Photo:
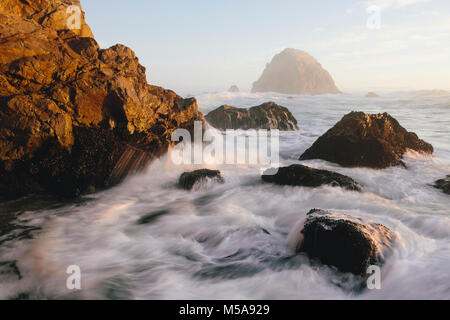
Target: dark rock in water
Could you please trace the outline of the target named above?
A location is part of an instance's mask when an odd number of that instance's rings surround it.
[[[362,112],[351,112],[343,117],[337,124],[322,136],[307,150],[303,154],[299,160],[321,159],[336,163],[346,167],[367,167],[380,169],[395,165],[401,164],[403,155],[408,149],[427,154],[433,154],[433,148],[431,144],[419,139],[415,133],[409,132],[398,123],[393,117],[386,113],[382,114],[366,114]]]
[[[219,183],[223,183],[224,181],[219,170],[199,169],[201,170],[196,170],[192,172],[186,172],[181,175],[178,183],[180,187],[187,190],[191,190],[195,184],[202,181],[211,180],[219,182]]]
[[[444,179],[441,179],[435,182],[435,188],[441,189],[444,193],[449,194],[450,194],[450,175],[446,175],[448,176]]]
[[[368,98],[379,98],[379,95],[373,92],[368,92],[370,93],[367,93],[365,97]]]
[[[240,89],[235,85],[234,85],[230,87],[228,91],[229,92],[235,93],[240,92]]]
[[[335,267],[342,272],[349,272],[358,275],[365,275],[369,266],[374,265],[381,266],[384,262],[386,257],[389,253],[395,237],[395,234],[388,228],[380,224],[363,224],[361,220],[344,215],[335,215],[330,212],[317,209],[315,209],[309,212],[302,232],[303,240],[297,248],[297,252],[305,252],[311,258],[315,258],[321,261],[321,263]]]
[[[324,170],[320,170],[301,165],[292,165],[288,167],[279,168],[277,173],[274,175],[262,175],[263,181],[273,183],[280,185],[316,187],[324,185],[329,185],[343,188],[354,191],[361,191],[360,185],[355,181],[349,177],[333,172]]]
[[[71,14],[66,11],[70,5],[80,6],[79,0],[50,0],[32,1],[8,0],[0,2],[0,189],[2,198],[15,198],[24,194],[36,192],[49,192],[69,196],[104,188],[120,180],[128,173],[140,169],[149,161],[165,152],[171,144],[170,133],[177,128],[192,128],[195,120],[203,120],[195,99],[183,99],[173,92],[147,83],[145,70],[132,50],[122,45],[117,45],[105,50],[100,49],[82,15],[80,29],[68,29],[67,22]]]
[[[213,127],[223,130],[230,129],[241,129],[245,130],[252,129],[278,129],[284,131],[291,131],[298,130],[297,121],[287,108],[280,106],[273,102],[269,102],[249,109],[237,108],[230,106],[224,105],[215,110],[211,111],[205,118]]]
[[[289,48],[276,55],[266,67],[259,80],[254,83],[252,92],[275,92],[285,94],[334,94],[341,93],[336,86],[334,81],[329,73],[322,66],[319,62],[306,52],[300,50]]]
[[[162,209],[164,210],[159,210],[148,214],[140,218],[137,222],[138,225],[141,225],[150,224],[154,222],[159,218],[166,215],[170,214],[170,211],[168,210]]]

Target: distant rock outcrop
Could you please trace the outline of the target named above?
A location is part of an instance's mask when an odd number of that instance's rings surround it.
[[[273,102],[269,102],[249,109],[237,108],[226,105],[220,107],[212,111],[205,117],[209,124],[216,128],[223,130],[230,129],[241,129],[245,130],[252,129],[278,129],[284,131],[291,131],[298,130],[298,126],[297,121],[287,108],[280,106]]]
[[[279,168],[277,173],[274,175],[262,175],[262,180],[266,182],[273,183],[280,185],[315,187],[319,187],[323,185],[328,185],[336,187],[341,187],[353,191],[361,191],[361,186],[351,178],[331,171],[316,169],[301,165],[290,165],[292,166]]]
[[[272,61],[266,67],[260,79],[253,84],[252,92],[275,92],[285,94],[334,94],[341,93],[336,86],[334,81],[328,72],[310,55],[303,51],[295,49],[286,49],[274,57]]]
[[[240,92],[240,89],[237,87],[239,86],[233,85],[229,88],[228,92],[235,93]]]
[[[368,98],[379,98],[379,95],[373,92],[368,92],[370,93],[367,93],[365,97]]]
[[[309,212],[305,223],[301,231],[293,230],[293,232],[300,232],[302,236],[298,236],[299,242],[296,246],[296,252],[304,252],[311,258],[318,259],[321,263],[335,267],[342,272],[349,272],[358,275],[365,276],[369,267],[373,265],[380,266],[384,263],[391,250],[396,235],[388,228],[381,224],[369,223],[365,223],[361,220],[347,215],[335,214],[324,210],[314,209]]]
[[[366,114],[362,112],[351,112],[343,117],[334,127],[329,130],[322,136],[307,150],[303,154],[299,160],[321,159],[336,163],[346,167],[356,167],[385,168],[393,165],[402,164],[401,160],[404,153],[409,149],[428,154],[433,154],[433,148],[431,144],[419,139],[415,133],[409,132],[398,123],[393,117],[386,113],[382,114]]]
[[[215,181],[219,183],[223,183],[224,181],[219,170],[201,169],[190,172],[186,172],[181,175],[178,184],[182,189],[191,190],[195,184],[203,182],[210,180]]]
[[[445,193],[448,194],[450,194],[450,175],[447,175],[446,178],[438,180],[435,184],[435,188],[440,189]]]
[[[0,193],[2,197],[13,198],[30,192],[43,191],[71,196],[105,187],[120,179],[131,170],[138,170],[151,159],[166,151],[170,143],[171,132],[178,128],[192,128],[194,121],[203,119],[195,99],[183,99],[171,91],[147,84],[145,70],[132,50],[122,45],[117,45],[105,50],[100,49],[84,19],[78,0],[42,0],[38,1],[2,0],[0,4]],[[71,15],[79,15],[81,20],[76,29],[70,29]]]

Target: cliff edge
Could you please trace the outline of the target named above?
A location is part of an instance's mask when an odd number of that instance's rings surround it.
[[[84,19],[84,15],[78,0],[2,0],[0,4],[0,197],[13,198],[32,192],[47,192],[71,196],[104,188],[118,181],[131,171],[137,170],[154,158],[164,153],[169,148],[171,133],[178,128],[192,128],[195,120],[203,120],[195,99],[184,99],[173,92],[147,83],[145,70],[132,50],[122,45],[117,45],[105,50],[100,49]]]

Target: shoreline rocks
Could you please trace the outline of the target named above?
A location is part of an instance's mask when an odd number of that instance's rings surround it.
[[[261,77],[253,85],[252,92],[273,92],[285,94],[339,94],[340,92],[331,76],[322,66],[319,62],[306,52],[296,49],[288,48],[275,56],[270,63],[268,63]]]
[[[343,117],[336,125],[315,141],[313,145],[302,154],[299,159],[304,160],[321,159],[339,164],[345,167],[366,167],[378,169],[382,169],[395,165],[403,164],[402,159],[405,152],[409,149],[426,154],[433,154],[433,148],[431,144],[419,139],[415,133],[409,132],[398,123],[393,117],[386,113],[382,114],[366,114],[362,112],[351,112]]]
[[[293,131],[298,130],[298,125],[297,121],[290,111],[287,108],[280,106],[273,102],[268,102],[258,106],[247,109],[237,108],[226,105],[220,107],[212,111],[205,116],[205,118],[209,124],[216,128],[221,130],[234,129],[241,129],[245,130],[254,129],[278,129],[282,131]]]
[[[194,186],[198,183],[204,182],[209,180],[211,181],[215,181],[219,183],[224,183],[224,180],[219,170],[202,169],[189,172],[185,172],[180,176],[178,186],[186,190],[192,190]]]
[[[295,251],[306,253],[310,258],[317,259],[323,264],[336,267],[339,271],[364,276],[369,266],[374,265],[380,266],[384,263],[387,256],[391,250],[395,235],[390,229],[380,224],[372,223],[364,223],[360,219],[356,219],[346,215],[337,215],[327,211],[318,209],[313,209],[308,213],[307,218],[301,231],[302,236],[298,245]]]
[[[195,99],[183,99],[174,92],[148,84],[145,70],[132,50],[122,45],[116,45],[105,50],[100,49],[82,15],[81,30],[69,30],[66,24],[69,15],[66,11],[70,5],[81,6],[78,0],[55,0],[31,1],[9,0],[0,3],[0,188],[2,196],[9,199],[36,192],[48,192],[70,197],[104,188],[118,182],[129,173],[141,168],[152,159],[163,154],[171,144],[171,131],[180,128],[192,129],[195,120],[205,120],[200,112]]]
[[[277,173],[274,175],[262,175],[262,180],[266,182],[273,183],[280,185],[313,187],[319,187],[323,185],[329,185],[335,187],[341,187],[348,190],[355,191],[361,191],[361,186],[355,181],[349,177],[331,171],[315,169],[301,165],[292,165],[288,167],[279,168]]]

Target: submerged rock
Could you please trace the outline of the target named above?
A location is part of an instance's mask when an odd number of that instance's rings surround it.
[[[335,267],[342,272],[349,272],[358,275],[365,275],[369,266],[374,265],[380,266],[385,262],[386,256],[390,253],[395,235],[390,229],[381,224],[369,223],[363,223],[360,219],[356,219],[346,215],[337,215],[324,210],[314,209],[309,212],[301,233],[300,240],[296,247],[296,252],[304,252],[311,258],[318,259],[321,263]]]
[[[402,159],[403,155],[408,149],[427,154],[433,154],[433,148],[431,144],[419,139],[415,133],[409,132],[398,123],[393,117],[386,113],[382,114],[366,114],[362,112],[351,112],[343,117],[334,127],[329,130],[322,136],[307,150],[301,155],[300,160],[321,159],[336,163],[346,167],[367,167],[380,169],[395,165],[402,164]]]
[[[370,93],[367,93],[365,97],[368,98],[379,98],[379,95],[373,92],[368,92]]]
[[[186,172],[181,175],[179,179],[178,185],[182,188],[187,190],[191,190],[196,183],[203,182],[209,180],[215,181],[219,183],[223,183],[224,181],[219,170],[201,169],[190,172]]]
[[[67,22],[74,11],[68,11],[70,5],[80,6],[79,0],[53,0],[31,1],[8,0],[0,2],[0,191],[2,197],[14,198],[27,193],[44,191],[70,196],[105,187],[122,179],[127,173],[140,169],[152,159],[165,152],[171,143],[170,138],[171,132],[178,128],[192,128],[194,121],[203,119],[195,99],[183,99],[173,92],[147,84],[145,70],[132,50],[122,45],[117,45],[105,50],[100,49],[84,19],[82,11],[80,29],[69,29]]]
[[[272,61],[266,67],[260,79],[253,84],[252,92],[275,92],[285,94],[334,94],[341,93],[336,86],[334,81],[329,73],[310,55],[303,51],[295,49],[286,49],[274,57]]]
[[[438,180],[435,184],[435,188],[440,189],[445,193],[448,194],[450,194],[450,175],[447,175],[446,178]]]
[[[273,183],[280,185],[298,186],[315,187],[319,187],[323,185],[329,185],[343,188],[354,191],[361,191],[361,188],[359,184],[351,178],[341,174],[325,170],[320,170],[301,165],[292,165],[288,167],[279,168],[277,173],[274,175],[262,175],[262,181]]]
[[[252,129],[278,129],[282,131],[291,131],[298,130],[298,124],[296,119],[287,108],[280,106],[273,102],[268,102],[258,106],[249,109],[237,108],[226,105],[220,107],[210,112],[205,118],[214,127],[222,130],[231,129],[241,129],[245,130]]]
[[[239,86],[233,85],[229,88],[228,92],[235,93],[240,92],[240,89],[237,87]]]

